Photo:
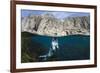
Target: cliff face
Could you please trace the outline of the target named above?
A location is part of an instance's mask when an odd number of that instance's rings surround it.
[[[32,15],[27,17],[23,17],[22,20],[22,24],[21,22],[22,28],[22,32],[26,31],[27,32],[33,33],[41,35],[54,36],[62,36],[73,35],[78,34],[85,35],[89,35],[90,31],[89,32],[90,28],[90,17],[88,16],[75,17],[71,17],[65,18],[62,20],[58,19],[52,15],[50,14],[45,14],[43,15]]]

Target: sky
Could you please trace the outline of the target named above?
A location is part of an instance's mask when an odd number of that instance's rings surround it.
[[[60,11],[50,11],[40,10],[42,11],[38,10],[21,10],[21,17],[23,17],[31,15],[42,15],[48,13],[53,14],[56,18],[61,19],[65,18],[66,17],[80,16],[89,16],[90,14],[91,13],[79,12],[74,12]]]

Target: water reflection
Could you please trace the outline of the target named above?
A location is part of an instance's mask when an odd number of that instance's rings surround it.
[[[39,56],[39,57],[42,61],[46,61],[49,57],[53,56],[54,54],[59,48],[58,38],[56,37],[52,37],[51,46],[49,49],[48,53],[44,55]]]

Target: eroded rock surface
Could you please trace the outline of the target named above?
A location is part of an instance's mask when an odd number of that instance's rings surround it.
[[[23,17],[22,20],[21,24],[22,26],[22,32],[26,31],[27,32],[33,33],[41,35],[54,36],[61,36],[74,35],[78,34],[85,35],[89,35],[90,31],[89,32],[90,28],[90,17],[88,16],[72,17],[69,17],[65,18],[62,20],[58,19],[51,14],[45,14],[43,15],[31,15],[27,17]]]

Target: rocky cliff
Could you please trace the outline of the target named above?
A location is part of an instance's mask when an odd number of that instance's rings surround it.
[[[62,19],[64,20],[58,19],[51,14],[47,14],[49,13],[42,15],[31,15],[27,17],[23,17],[22,20],[21,24],[22,26],[22,32],[26,31],[27,32],[33,33],[41,35],[54,36],[61,36],[74,35],[78,34],[83,35],[89,35],[90,31],[89,32],[90,28],[90,17],[88,16],[69,17]]]

